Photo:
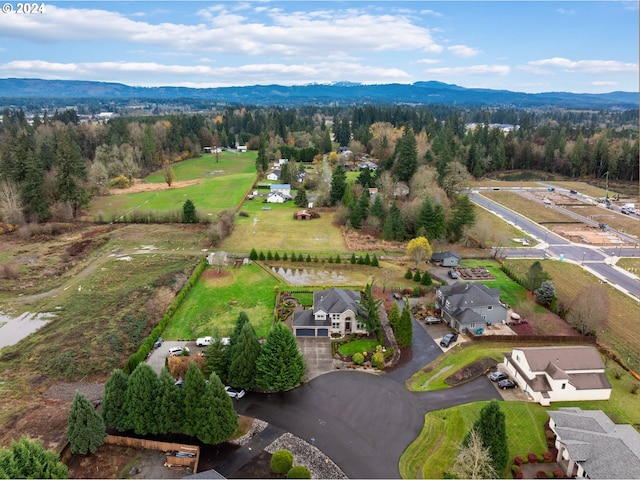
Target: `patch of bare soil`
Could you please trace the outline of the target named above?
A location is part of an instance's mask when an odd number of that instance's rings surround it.
[[[485,357],[460,369],[445,379],[445,384],[452,386],[457,386],[475,379],[485,374],[498,364],[495,360],[488,357]]]
[[[384,250],[390,252],[404,252],[406,249],[406,244],[398,242],[391,242],[376,238],[371,235],[363,234],[359,232],[351,231],[343,228],[343,236],[348,249],[355,251],[363,251]]]
[[[232,273],[227,270],[221,270],[219,271],[211,269],[210,270],[206,270],[201,274],[201,278],[206,280],[209,279],[216,279],[228,276],[232,275],[230,274]]]
[[[124,189],[113,189],[109,191],[111,195],[116,195],[136,193],[167,190],[170,189],[177,189],[198,184],[200,183],[200,179],[184,181],[174,181],[171,186],[170,186],[165,183],[144,183],[139,179],[134,179],[134,183],[131,187]]]

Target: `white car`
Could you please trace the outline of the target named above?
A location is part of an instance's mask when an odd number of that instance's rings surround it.
[[[179,356],[183,354],[183,352],[189,354],[189,350],[188,347],[184,346],[182,347],[171,347],[169,350],[169,356]]]
[[[203,337],[197,338],[196,343],[197,346],[207,346],[212,344],[213,342],[213,337],[210,336],[207,336]]]
[[[229,386],[225,386],[225,390],[229,396],[230,397],[234,399],[238,400],[244,396],[246,391],[242,390],[236,390]]]

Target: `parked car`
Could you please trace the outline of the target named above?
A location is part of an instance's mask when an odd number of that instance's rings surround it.
[[[203,337],[197,338],[196,343],[197,346],[206,346],[211,345],[212,342],[213,344],[213,337],[209,336],[207,336]]]
[[[428,316],[423,321],[427,324],[437,324],[442,322],[442,320],[440,317]]]
[[[570,189],[570,193],[572,194],[576,194],[578,193],[577,191],[572,189],[571,191]]]
[[[497,371],[495,371],[489,375],[489,379],[492,381],[497,382],[507,379],[508,379],[508,375],[503,372]]]
[[[498,387],[505,390],[508,389],[517,387],[517,384],[513,381],[512,380],[507,378],[507,379],[500,380],[498,383]]]
[[[175,382],[175,386],[179,387],[181,388],[184,384],[186,382],[182,379],[180,379]]]
[[[449,277],[452,279],[457,279],[459,278],[457,273],[455,269],[450,269],[448,273]]]
[[[444,336],[440,342],[440,345],[446,348],[450,346],[451,344],[456,342],[458,337],[458,334],[454,333],[449,333]]]
[[[163,339],[162,337],[158,337],[158,338],[155,342],[153,348],[154,346],[154,350],[155,349],[159,348],[162,344],[163,343]]]
[[[246,391],[242,390],[238,390],[233,388],[229,386],[225,386],[225,390],[229,396],[230,397],[234,399],[238,400],[244,396]]]
[[[185,346],[181,346],[183,347],[171,347],[169,350],[169,355],[172,356],[176,356],[183,355],[183,353],[189,354],[189,348]]]

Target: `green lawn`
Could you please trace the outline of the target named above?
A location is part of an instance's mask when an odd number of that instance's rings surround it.
[[[461,442],[479,416],[480,411],[487,402],[479,402],[427,413],[422,431],[418,437],[405,451],[400,460],[399,467],[402,478],[444,478],[445,472],[450,472],[455,460]],[[537,404],[518,402],[501,402],[500,407],[505,416],[509,449],[509,460],[518,455],[525,455],[530,452],[541,453],[547,449],[543,431],[543,426],[548,417],[544,408]],[[499,478],[507,478],[509,470],[500,473]]]
[[[295,252],[304,254],[311,253],[328,256],[340,253],[344,262],[350,255],[347,249],[340,229],[332,224],[333,212],[321,212],[321,218],[306,221],[294,220],[292,215],[300,208],[290,201],[284,204],[266,204],[257,199],[252,201],[246,201],[241,210],[248,213],[249,217],[237,217],[236,226],[232,235],[224,241],[222,248],[235,252],[250,252],[252,248],[264,251]]]
[[[358,352],[362,353],[374,351],[376,347],[379,343],[375,340],[371,339],[359,339],[345,344],[339,347],[338,351],[343,355],[348,356],[352,355]]]
[[[126,213],[136,210],[140,212],[147,211],[163,212],[180,211],[185,201],[191,199],[200,215],[213,217],[222,210],[231,208],[236,209],[255,181],[254,155],[246,154],[227,154],[234,156],[216,163],[210,154],[175,164],[176,181],[199,180],[197,184],[183,187],[147,192],[101,196],[93,198],[87,217],[110,220]],[[157,172],[144,179],[148,183],[164,183],[162,172]]]
[[[186,340],[212,334],[215,328],[221,336],[228,336],[232,331],[240,311],[246,312],[259,337],[265,337],[274,318],[275,296],[275,287],[282,289],[284,285],[255,264],[238,268],[227,268],[222,270],[222,275],[217,275],[215,267],[206,269],[170,322],[163,335],[167,340]]]

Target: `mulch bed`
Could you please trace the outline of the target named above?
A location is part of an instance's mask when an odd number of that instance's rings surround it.
[[[445,379],[445,384],[452,386],[460,385],[480,377],[496,367],[497,363],[494,359],[488,357],[484,357],[473,363],[464,367]]]

